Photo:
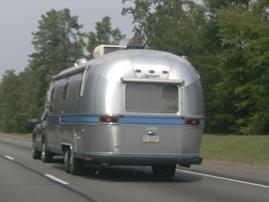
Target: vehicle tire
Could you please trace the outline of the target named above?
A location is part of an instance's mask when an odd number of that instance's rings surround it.
[[[70,173],[70,149],[66,149],[64,153],[64,168],[66,173]]]
[[[36,144],[35,137],[33,137],[32,146],[32,158],[35,159],[40,159],[41,157],[41,151],[38,151],[36,148]]]
[[[155,175],[159,177],[173,177],[175,173],[176,167],[176,165],[152,165],[152,169],[154,174]]]
[[[47,145],[46,141],[43,141],[42,144],[41,159],[44,163],[52,162],[51,161],[53,156],[51,152],[47,150]]]
[[[70,152],[70,156],[69,160],[70,164],[70,173],[73,175],[77,175],[81,174],[81,173],[83,169],[83,164],[82,160],[79,159],[74,157],[73,152]]]

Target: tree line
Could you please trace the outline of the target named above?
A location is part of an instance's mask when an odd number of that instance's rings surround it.
[[[166,51],[179,55],[185,55],[200,73],[204,92],[206,119],[206,129],[207,133],[269,134],[269,110],[267,106],[269,99],[269,0],[204,0],[201,5],[189,0],[123,0],[122,14],[131,16],[133,25],[133,35],[128,43],[132,45],[144,45],[148,48]],[[100,22],[96,22],[95,31],[86,33],[82,31],[82,26],[78,22],[78,16],[72,16],[68,9],[57,11],[53,9],[40,17],[38,31],[34,33],[32,43],[35,51],[30,55],[29,64],[22,73],[17,74],[12,70],[6,71],[0,83],[0,130],[7,132],[30,132],[33,126],[26,121],[30,118],[39,117],[44,108],[45,98],[51,77],[67,67],[72,66],[77,59],[82,57],[91,58],[93,48],[99,44],[119,44],[126,36],[117,28],[112,27],[110,17],[106,16]]]

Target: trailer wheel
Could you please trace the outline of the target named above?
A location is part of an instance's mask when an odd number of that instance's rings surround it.
[[[35,159],[40,159],[41,157],[41,152],[36,149],[36,141],[34,136],[33,135],[32,146],[32,158]]]
[[[173,177],[175,173],[176,167],[176,165],[152,165],[152,169],[154,174],[155,175],[159,177]]]
[[[70,165],[70,173],[73,175],[77,175],[81,173],[83,169],[83,164],[82,160],[79,159],[74,157],[74,156],[73,152],[70,152],[70,156],[69,160],[70,164],[69,167]]]
[[[66,173],[70,173],[70,149],[66,149],[64,153],[64,165],[65,171]]]
[[[42,148],[41,155],[41,159],[44,163],[51,162],[52,159],[52,155],[53,156],[51,152],[47,150],[47,144],[45,140],[43,141],[42,142]]]

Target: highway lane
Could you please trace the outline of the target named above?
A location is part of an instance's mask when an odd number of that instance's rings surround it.
[[[235,201],[269,201],[269,172],[263,171],[254,171],[244,168],[210,164],[195,167],[194,169],[178,170],[174,179],[167,179],[157,178],[153,176],[150,169],[146,167],[107,167],[91,173],[86,169],[82,176],[74,176],[67,174],[63,171],[63,167],[62,158],[55,159],[53,163],[45,164],[38,160],[31,160],[31,143],[26,141],[10,139],[0,136],[0,201],[10,202],[11,201],[29,202],[34,201],[135,201]],[[240,181],[234,181],[230,179],[237,179]],[[209,175],[198,174],[204,173]]]

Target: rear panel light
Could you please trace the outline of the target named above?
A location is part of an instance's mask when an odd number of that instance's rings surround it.
[[[200,124],[200,119],[198,118],[187,118],[186,120],[185,118],[185,123],[186,125],[195,126],[199,126]]]
[[[100,122],[105,123],[117,123],[118,121],[118,117],[116,116],[115,116],[104,115],[100,116]]]
[[[163,74],[168,74],[168,71],[162,71]]]

